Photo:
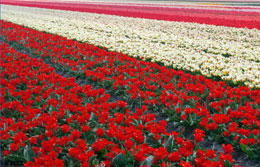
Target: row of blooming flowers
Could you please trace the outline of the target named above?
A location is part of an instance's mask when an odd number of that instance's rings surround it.
[[[187,5],[187,3],[180,3],[186,5],[178,5],[176,3],[169,5],[147,4],[147,0],[145,4],[125,3],[117,3],[117,4],[108,2],[104,3],[92,2],[77,2],[69,1],[71,2],[57,1],[53,2],[36,1],[2,0],[1,3],[3,4],[21,6],[35,7],[64,10],[85,12],[103,14],[114,15],[128,17],[135,17],[149,19],[153,19],[171,21],[188,22],[192,22],[204,24],[227,26],[230,27],[244,28],[246,27],[251,29],[255,28],[260,29],[260,25],[259,8],[255,7],[247,7],[221,6],[216,7],[211,5],[206,7],[205,5],[201,6],[194,5]],[[168,3],[164,1],[163,3]]]
[[[46,167],[81,166],[86,167],[95,165],[108,166],[112,165],[117,166],[134,166],[151,167],[152,164],[156,166],[179,166],[183,167],[204,166],[232,166],[233,162],[231,154],[234,150],[230,144],[223,146],[224,153],[216,154],[216,151],[199,147],[199,144],[203,139],[205,135],[203,130],[196,129],[194,135],[194,139],[190,140],[185,139],[173,130],[170,134],[166,131],[167,121],[162,121],[155,123],[155,114],[143,114],[148,109],[146,105],[142,105],[140,109],[136,112],[131,112],[128,107],[130,105],[124,101],[107,102],[110,100],[110,95],[106,94],[104,89],[94,89],[89,85],[81,87],[76,83],[74,78],[65,78],[55,73],[55,69],[42,61],[31,57],[26,54],[17,51],[6,44],[1,42],[1,136],[1,163],[15,165],[19,165],[23,164],[26,167]],[[56,39],[68,44],[77,44],[74,42],[56,37]],[[100,50],[90,45],[90,49]]]
[[[218,82],[207,79],[202,76],[195,76],[161,66],[155,63],[147,62],[129,57],[121,53],[111,52],[86,44],[84,44],[58,36],[37,31],[10,23],[1,21],[3,40],[8,42],[20,49],[24,50],[49,63],[56,69],[65,71],[78,78],[91,82],[96,86],[106,88],[108,93],[112,96],[119,97],[128,104],[130,111],[134,110],[136,114],[141,116],[145,111],[154,112],[167,116],[166,120],[182,133],[186,129],[191,129],[200,128],[196,131],[201,133],[207,139],[231,144],[235,150],[245,152],[249,157],[256,158],[260,156],[260,138],[259,140],[260,116],[260,90],[251,90],[247,87],[232,88],[228,86],[223,82]],[[154,139],[162,138],[154,131]],[[140,106],[146,106],[145,108]]]
[[[168,66],[188,71],[198,72],[207,77],[219,77],[222,79],[236,83],[242,82],[251,88],[255,87],[260,89],[260,58],[259,60],[260,51],[259,47],[260,42],[259,38],[260,34],[259,30],[241,29],[190,23],[185,23],[171,22],[133,18],[93,14],[78,12],[64,11],[45,9],[8,6],[4,6],[2,12],[2,18],[6,20],[42,31],[58,34],[73,39],[105,47],[111,50],[121,52],[135,57],[139,56],[146,59],[150,59],[154,62],[161,62]]]

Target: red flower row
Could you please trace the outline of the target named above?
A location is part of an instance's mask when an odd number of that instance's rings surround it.
[[[23,41],[25,42],[24,46],[35,49],[29,51],[36,53],[42,52],[41,57],[65,69],[69,69],[72,74],[95,81],[102,86],[109,86],[114,88],[114,92],[123,93],[121,97],[127,101],[131,99],[133,103],[141,102],[141,104],[148,105],[150,110],[164,112],[171,116],[170,120],[177,122],[181,121],[181,125],[200,126],[208,131],[213,131],[217,136],[221,135],[229,140],[234,139],[233,143],[236,147],[238,142],[242,143],[248,145],[248,141],[242,138],[248,138],[248,140],[255,141],[251,146],[255,148],[259,154],[259,148],[256,141],[259,140],[259,134],[255,132],[258,130],[260,125],[259,120],[259,90],[252,91],[245,87],[233,88],[227,87],[224,82],[216,82],[206,79],[201,76],[194,76],[178,71],[171,70],[153,63],[138,61],[125,55],[105,51],[96,47],[61,38],[53,35],[41,33],[30,29],[26,29],[12,24],[5,25],[16,29],[12,31],[5,32],[5,27],[3,34],[7,34],[8,40]],[[74,45],[78,49],[71,49]],[[23,37],[29,37],[27,41]],[[21,33],[21,37],[16,35]],[[46,39],[52,39],[51,42]]]
[[[134,166],[147,165],[151,163],[161,166],[171,165],[172,166],[178,164],[183,167],[191,167],[193,163],[197,166],[224,166],[224,162],[232,164],[232,146],[223,146],[225,154],[221,153],[218,159],[216,155],[215,151],[209,149],[204,151],[198,148],[194,142],[183,138],[176,132],[169,133],[165,130],[167,125],[166,121],[154,122],[155,118],[154,114],[133,113],[127,108],[128,104],[124,101],[108,102],[110,97],[102,88],[95,90],[88,85],[81,87],[75,83],[73,78],[65,78],[55,73],[53,68],[39,60],[30,57],[15,50],[2,42],[1,47],[1,96],[1,147],[3,151],[3,163],[25,163],[24,166],[55,166],[59,167],[71,165],[74,166],[88,166],[102,163],[105,166],[110,166],[111,163],[120,164],[134,164]],[[195,132],[195,139],[198,143],[204,135],[204,131],[197,129]],[[144,104],[140,110],[148,110]]]
[[[135,106],[143,106],[136,109],[132,108],[135,112],[136,119],[143,118],[145,110],[159,112],[166,114],[170,123],[174,122],[180,127],[187,126],[190,128],[199,127],[201,128],[196,130],[194,135],[196,142],[202,141],[204,137],[218,138],[232,144],[234,148],[242,150],[252,157],[259,156],[259,131],[260,123],[259,118],[260,90],[251,90],[246,87],[231,88],[223,82],[218,82],[207,79],[202,76],[196,76],[164,67],[160,66],[155,63],[146,62],[134,59],[120,53],[110,52],[88,44],[83,44],[54,35],[44,33],[5,22],[2,22],[2,33],[5,40],[16,45],[26,50],[52,64],[55,68],[64,70],[78,77],[87,79],[99,87],[103,86],[107,87],[111,94],[119,96],[125,101],[118,101],[119,108]],[[167,124],[160,122],[160,124],[149,125],[135,125],[142,130],[148,128],[154,140],[161,140],[160,133],[166,133],[165,128]],[[113,129],[105,133],[111,137],[118,134],[118,140],[122,141],[127,138],[120,139],[123,133],[116,132],[113,136]],[[143,142],[144,137],[138,133],[134,138],[138,143]],[[123,115],[116,114],[116,123],[123,123]],[[108,114],[104,113],[98,123],[106,122],[108,118]],[[96,134],[101,137],[104,133],[100,128]],[[57,103],[53,100],[50,102],[55,106]],[[182,143],[180,139],[175,139],[176,141]],[[127,126],[129,125],[127,119],[125,122]],[[187,156],[192,155],[187,151]],[[148,122],[155,118],[149,119]]]

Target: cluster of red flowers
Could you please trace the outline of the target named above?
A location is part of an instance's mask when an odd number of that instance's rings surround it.
[[[88,166],[91,164],[98,164],[103,163],[106,167],[113,163],[132,163],[138,166],[144,161],[148,163],[160,164],[161,166],[179,164],[184,167],[194,166],[190,163],[183,160],[193,159],[197,166],[222,166],[227,161],[233,162],[232,158],[220,158],[217,162],[215,151],[211,150],[202,151],[197,149],[195,142],[183,138],[176,132],[168,133],[166,130],[166,121],[155,122],[155,114],[132,113],[127,107],[127,103],[123,101],[112,102],[108,102],[110,96],[106,94],[104,89],[99,89],[95,90],[89,85],[82,87],[75,83],[75,79],[71,78],[67,79],[55,73],[53,68],[39,60],[32,58],[25,54],[18,52],[4,43],[1,47],[1,108],[2,112],[1,123],[1,147],[4,155],[3,160],[6,161],[11,160],[29,167],[36,166],[54,166],[59,167],[71,165],[76,166]],[[147,106],[143,105],[142,110],[146,110]],[[199,157],[193,156],[197,154],[201,155]],[[196,136],[201,135],[196,132]],[[18,153],[23,151],[23,155]],[[230,151],[225,156],[230,155]],[[152,156],[149,160],[146,158]],[[117,160],[117,157],[122,159]]]
[[[98,4],[82,2],[48,2],[32,1],[2,0],[1,3],[5,4],[23,6],[44,8],[85,12],[103,14],[115,15],[129,17],[133,17],[151,19],[163,20],[170,21],[191,22],[205,24],[225,26],[241,28],[255,28],[260,29],[260,24],[259,13],[254,11],[255,8],[245,8],[240,7],[241,10],[236,11],[238,8],[232,7],[229,11],[227,6],[220,9],[196,9],[188,8],[177,6],[170,7],[170,6],[163,7],[163,6],[160,7],[148,5],[144,5],[125,4],[127,5],[119,4]],[[251,12],[250,9],[253,9]]]
[[[232,165],[233,161],[231,154],[234,150],[241,150],[253,158],[257,158],[260,153],[260,136],[259,132],[260,124],[260,91],[242,87],[232,88],[223,82],[216,82],[199,75],[193,75],[178,71],[153,63],[135,59],[121,53],[109,52],[104,49],[64,38],[57,35],[43,33],[7,22],[1,21],[1,28],[2,40],[15,47],[30,53],[38,59],[31,58],[14,50],[5,44],[1,45],[1,105],[2,114],[1,127],[1,145],[6,161],[16,157],[27,166],[55,165],[59,166],[71,164],[85,166],[103,163],[108,166],[112,163],[130,163],[136,165],[148,165],[154,163],[162,166],[171,165],[179,165],[183,167],[195,166],[225,166]],[[226,142],[223,146],[224,153],[218,154],[212,150],[199,147],[198,143],[208,138]],[[82,87],[75,83],[75,78],[67,79],[55,73],[54,69],[65,71],[78,78],[88,80],[93,86],[105,88],[95,90],[89,85]],[[188,140],[183,137],[182,130],[178,132],[167,132],[167,120],[182,129],[194,129],[193,139]],[[155,114],[148,114],[152,112],[167,115],[166,121],[155,122]],[[110,96],[117,96],[120,100],[112,102]],[[52,68],[42,62],[52,64]],[[20,155],[21,149],[25,155]]]

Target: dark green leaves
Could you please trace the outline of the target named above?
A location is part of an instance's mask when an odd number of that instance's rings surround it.
[[[35,155],[32,149],[30,149],[32,148],[27,145],[24,149],[24,157],[26,161],[33,161],[33,158]]]
[[[173,148],[174,144],[174,136],[170,136],[166,142],[165,142],[163,146],[166,148],[169,153],[172,152],[172,151],[174,147]]]
[[[121,153],[119,154],[113,159],[113,164],[114,162],[115,167],[126,167],[127,165],[127,159],[124,154]]]
[[[154,156],[150,155],[152,156],[147,157],[140,165],[140,166],[145,165],[148,167],[152,167],[151,166],[153,162]]]

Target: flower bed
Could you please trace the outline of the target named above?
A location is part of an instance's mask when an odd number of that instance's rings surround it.
[[[53,68],[39,60],[32,58],[25,54],[18,52],[4,43],[1,43],[1,126],[1,146],[2,154],[1,161],[5,164],[30,166],[54,166],[58,167],[67,166],[88,166],[101,164],[104,166],[109,166],[113,164],[117,166],[150,166],[153,164],[162,166],[179,164],[180,166],[191,167],[191,163],[195,162],[197,166],[209,165],[210,166],[221,166],[233,163],[232,157],[229,153],[233,152],[232,147],[223,145],[224,152],[218,157],[214,151],[209,149],[205,150],[201,150],[198,143],[202,141],[205,135],[203,130],[195,129],[194,140],[187,140],[183,138],[176,132],[168,133],[165,128],[167,124],[166,121],[154,122],[155,114],[144,114],[141,112],[131,112],[127,107],[130,105],[123,101],[109,102],[110,96],[102,89],[93,90],[88,84],[82,87],[75,83],[73,78],[67,79],[55,73]],[[144,104],[140,110],[144,111],[148,109]]]
[[[137,17],[149,19],[154,19],[172,21],[193,22],[206,24],[227,26],[234,27],[242,28],[246,27],[251,28],[260,28],[259,16],[259,12],[230,11],[202,9],[194,9],[180,8],[182,9],[166,7],[146,6],[139,6],[124,5],[102,4],[98,4],[79,2],[43,2],[29,1],[3,0],[1,3],[5,4],[44,8],[57,9],[75,11],[105,14],[132,17]]]
[[[182,23],[140,19],[136,18],[126,18],[114,16],[101,15],[84,13],[33,8],[16,7],[4,6],[3,11],[2,18],[8,21],[34,28],[41,31],[45,31],[57,34],[80,41],[86,42],[105,47],[109,49],[127,54],[131,56],[138,56],[150,59],[155,62],[161,62],[176,69],[180,69],[194,72],[198,72],[208,77],[219,77],[225,80],[237,83],[241,82],[250,87],[260,88],[260,61],[259,57],[260,51],[258,46],[260,42],[258,36],[260,35],[258,30],[240,29],[215,26],[203,25],[191,23]]]
[[[110,52],[91,45],[81,43],[61,37],[57,35],[48,34],[30,29],[10,23],[1,21],[2,39],[15,47],[21,49],[50,64],[55,68],[69,73],[77,78],[87,80],[97,87],[106,88],[111,97],[115,96],[124,101],[117,101],[119,109],[125,118],[128,114],[124,114],[126,111],[136,119],[133,124],[137,128],[141,129],[134,138],[134,141],[139,141],[149,144],[150,137],[145,137],[144,133],[152,136],[152,140],[161,141],[162,145],[169,135],[165,128],[167,124],[166,121],[162,121],[158,124],[154,122],[154,115],[150,116],[143,113],[147,110],[151,113],[156,113],[165,117],[169,124],[177,131],[177,128],[180,136],[185,136],[188,129],[195,132],[195,140],[192,145],[204,139],[232,145],[224,146],[224,151],[230,154],[233,150],[242,151],[252,158],[258,158],[260,154],[260,143],[259,134],[260,122],[259,118],[260,90],[251,90],[247,87],[242,87],[232,88],[228,86],[223,82],[218,82],[207,79],[200,75],[196,76],[164,67],[154,63],[137,60],[120,53]],[[160,157],[158,163],[167,162],[166,157],[170,161],[176,161],[166,156],[173,151],[164,151],[161,145],[155,145],[151,152],[146,152],[147,150],[135,156],[135,160],[142,161],[147,157],[149,162],[149,154],[154,156],[157,148],[159,153],[164,155],[155,155],[156,157]],[[196,156],[201,157],[200,153],[194,154],[190,151],[183,152],[185,158],[194,157],[191,163],[201,167],[202,165],[196,163],[213,163],[204,159],[193,161]],[[109,119],[115,120],[113,115],[98,113],[97,116],[102,118],[103,122]],[[126,130],[129,125],[125,119],[123,129],[119,134],[126,135]],[[231,156],[221,154],[220,159],[224,157],[232,163]],[[141,123],[143,117],[147,118],[151,123]],[[188,148],[198,150],[189,144]],[[216,162],[223,166],[223,160]],[[116,118],[121,119],[119,114]],[[114,111],[108,110],[116,115]],[[193,138],[191,135],[186,137]],[[140,123],[135,124],[136,121]]]

